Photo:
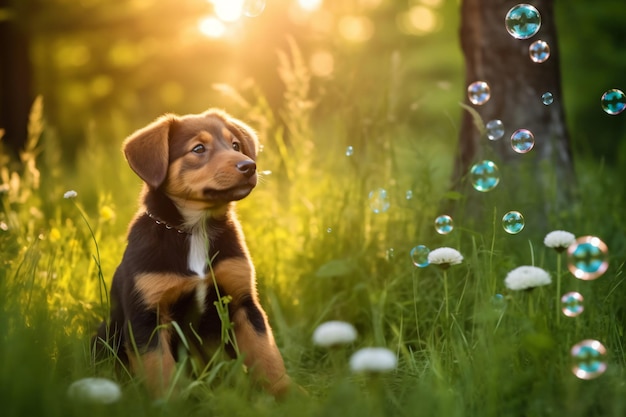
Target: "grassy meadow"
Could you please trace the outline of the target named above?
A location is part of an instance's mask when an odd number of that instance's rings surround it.
[[[434,86],[427,105],[418,102],[411,118],[395,118],[395,103],[404,99],[393,54],[384,66],[390,75],[375,91],[349,85],[343,93],[315,88],[294,44],[280,55],[278,73],[286,87],[283,107],[274,110],[255,88],[219,86],[226,109],[256,127],[264,145],[258,161],[262,177],[256,190],[237,207],[257,270],[260,294],[291,377],[306,391],[278,402],[251,384],[239,361],[217,359],[210,367],[194,375],[178,374],[179,392],[166,401],[153,402],[136,381],[114,371],[113,361],[93,365],[88,341],[108,309],[107,287],[124,250],[126,226],[136,210],[140,182],[127,166],[119,150],[120,142],[137,126],[117,114],[110,124],[117,140],[105,140],[96,128],[88,130],[75,167],[63,165],[55,134],[44,126],[45,98],[35,101],[29,125],[30,141],[19,165],[5,157],[1,160],[0,229],[0,407],[2,416],[296,416],[471,416],[480,417],[535,416],[622,416],[626,414],[624,271],[626,239],[624,168],[606,165],[579,151],[576,156],[580,200],[568,211],[548,219],[546,230],[525,229],[516,236],[504,232],[501,217],[516,204],[499,198],[497,188],[489,197],[488,217],[471,227],[458,223],[450,234],[439,235],[432,225],[448,198],[463,202],[465,196],[448,192],[461,109],[457,92],[463,91],[460,72],[450,78],[450,84]],[[609,247],[609,269],[599,280],[583,281],[574,278],[567,268],[566,256],[544,246],[543,237],[553,230],[566,230],[578,236],[591,235],[601,238]],[[594,380],[579,380],[572,372],[571,346],[584,339],[599,339],[607,349],[607,371]],[[72,382],[93,375],[117,380],[124,391],[120,401],[107,405],[70,400],[66,391]],[[348,359],[358,349],[371,346],[387,347],[397,355],[397,369],[381,374],[352,373]],[[438,266],[415,267],[409,253],[416,245],[456,248],[464,261],[447,269],[447,289]],[[354,324],[359,336],[351,345],[327,349],[312,344],[312,332],[327,320],[342,320]],[[510,291],[503,284],[508,272],[521,265],[535,265],[548,271],[554,283],[528,291]],[[561,280],[561,293],[575,290],[583,294],[585,311],[574,319],[561,314],[556,282]],[[373,212],[368,193],[379,188],[387,191],[389,207],[384,213]],[[77,191],[76,198],[63,198],[68,189]]]

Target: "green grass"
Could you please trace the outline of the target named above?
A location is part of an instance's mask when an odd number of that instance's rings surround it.
[[[23,160],[30,169],[16,171],[8,160],[2,163],[2,179],[12,185],[2,195],[0,289],[0,393],[3,416],[167,416],[196,415],[401,416],[424,415],[457,416],[623,416],[626,411],[624,376],[624,267],[626,246],[623,187],[619,170],[578,159],[582,201],[570,211],[551,220],[547,230],[525,230],[517,236],[507,235],[500,224],[502,200],[485,210],[495,214],[476,229],[460,223],[450,235],[437,236],[431,224],[445,198],[454,148],[438,138],[458,135],[442,109],[443,122],[424,129],[418,142],[407,123],[388,120],[386,109],[358,105],[358,96],[345,98],[356,106],[337,106],[337,112],[317,118],[305,67],[298,63],[296,47],[282,55],[282,75],[288,87],[281,125],[263,97],[251,90],[242,91],[238,110],[255,122],[266,147],[258,159],[261,170],[270,170],[250,197],[239,204],[239,212],[258,273],[261,296],[291,377],[308,392],[279,402],[253,387],[238,361],[218,360],[201,375],[180,376],[180,392],[167,402],[154,404],[136,381],[115,374],[112,364],[91,365],[89,338],[108,309],[101,276],[107,286],[123,251],[126,226],[134,211],[139,182],[125,165],[116,146],[104,145],[93,131],[75,172],[58,167],[53,135],[40,136],[41,109],[34,108],[30,147]],[[535,264],[556,276],[558,257],[541,242],[546,233],[563,227],[578,235],[596,234],[610,246],[610,270],[597,281],[579,282],[568,273],[562,258],[562,290],[578,290],[585,296],[585,312],[577,318],[557,317],[555,284],[522,293],[507,291],[502,280],[515,266]],[[122,401],[106,406],[70,401],[65,394],[70,382],[95,375],[117,379],[124,389]],[[569,350],[578,340],[598,339],[608,348],[608,371],[596,380],[581,381],[572,374]],[[462,264],[448,269],[448,318],[445,313],[442,273],[434,267],[414,268],[408,253],[417,245],[455,247],[465,256]],[[366,346],[384,346],[398,354],[398,369],[383,375],[354,375],[347,366],[351,353]],[[349,321],[360,333],[353,345],[330,351],[312,345],[311,335],[318,324],[333,319]],[[368,206],[368,191],[380,187],[388,190],[391,209],[376,215]],[[506,308],[493,303],[493,295],[504,294]],[[68,189],[79,191],[76,200],[62,199]],[[348,145],[355,147],[353,156],[344,155]],[[35,158],[40,145],[46,156]]]

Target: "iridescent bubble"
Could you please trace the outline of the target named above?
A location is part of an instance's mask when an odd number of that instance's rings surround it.
[[[603,374],[607,370],[606,357],[607,350],[602,343],[596,340],[588,339],[578,343],[571,348],[572,363],[572,371],[577,378],[587,380],[593,379]]]
[[[429,248],[423,245],[419,245],[411,249],[410,254],[411,259],[413,264],[417,267],[423,268],[429,265],[428,255],[430,252]]]
[[[569,246],[567,251],[568,257],[568,267],[571,273],[577,278],[583,280],[594,280],[601,276],[608,268],[608,248],[604,242],[598,238],[593,236],[584,236],[577,239]]]
[[[617,89],[612,89],[605,92],[602,96],[601,101],[601,105],[603,109],[607,114],[612,115],[616,115],[620,113],[626,109],[626,96],[621,90]]]
[[[502,311],[506,308],[506,301],[505,297],[501,294],[500,295],[499,293],[494,295],[491,299],[491,305],[493,306],[494,310],[501,312]]]
[[[569,317],[575,317],[581,314],[584,310],[583,302],[584,300],[583,296],[577,292],[568,292],[562,296],[561,300],[562,306],[562,310],[563,314]]]
[[[411,200],[413,198],[413,194],[412,190],[407,190],[405,194],[406,201],[407,200]]]
[[[369,204],[372,211],[377,214],[384,213],[389,209],[390,205],[389,198],[386,190],[382,188],[377,188],[379,189],[374,190],[369,193]]]
[[[353,146],[347,146],[345,153],[345,155],[349,157],[353,155],[354,154],[354,150]]]
[[[532,61],[536,63],[542,63],[548,60],[550,56],[550,48],[547,42],[542,40],[538,40],[534,42],[529,46],[529,54]]]
[[[497,120],[492,120],[486,123],[486,133],[489,140],[497,140],[503,137],[505,131],[503,123],[501,120],[495,119]]]
[[[327,233],[329,234],[333,233],[331,232],[333,231],[331,227],[328,227],[326,230]]]
[[[518,153],[523,154],[529,152],[533,148],[535,143],[534,136],[530,130],[524,129],[518,129],[512,134],[511,139],[511,145],[514,151]]]
[[[553,94],[550,92],[545,92],[541,97],[542,103],[547,106],[553,103],[554,99]]]
[[[541,24],[541,17],[537,9],[531,5],[527,4],[518,4],[510,9],[506,15],[505,20],[505,25],[507,30],[510,35],[517,39],[527,39],[535,35],[539,31]]]
[[[395,256],[395,252],[394,248],[390,248],[386,250],[385,256],[387,261],[391,261]]]
[[[436,218],[434,223],[435,229],[438,233],[443,235],[448,234],[453,231],[454,227],[453,220],[449,215],[441,215]]]
[[[266,6],[266,0],[244,0],[243,7],[243,13],[248,17],[256,17],[260,15],[264,10]]]
[[[482,81],[477,81],[470,84],[467,89],[469,99],[472,104],[477,105],[482,105],[486,103],[490,98],[490,87],[486,82]]]
[[[482,192],[487,192],[493,190],[498,185],[500,178],[499,169],[493,161],[488,160],[484,160],[473,165],[470,171],[470,180],[475,190]]]
[[[520,232],[524,229],[525,224],[524,219],[521,213],[517,211],[509,211],[503,216],[502,220],[502,224],[505,231],[510,234],[516,234]]]

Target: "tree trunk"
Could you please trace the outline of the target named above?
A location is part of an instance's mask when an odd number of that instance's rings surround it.
[[[31,62],[28,51],[28,37],[18,22],[17,16],[11,14],[8,19],[0,20],[0,129],[4,129],[4,135],[1,140],[16,157],[24,146],[27,138],[27,129],[30,107],[33,100],[31,88],[32,76]],[[0,0],[0,9],[10,12],[15,12],[12,0]]]
[[[516,39],[507,32],[505,25],[505,14],[518,2],[497,0],[462,0],[461,44],[466,62],[466,86],[476,81],[486,81],[490,87],[491,99],[483,105],[471,105],[466,96],[466,104],[476,110],[485,124],[490,120],[499,119],[504,123],[505,135],[499,140],[491,141],[476,127],[473,115],[468,111],[464,111],[453,177],[453,188],[467,196],[465,213],[471,218],[491,220],[494,214],[485,210],[489,201],[496,202],[497,215],[501,217],[508,210],[519,210],[531,225],[545,226],[552,215],[562,212],[572,200],[575,181],[572,157],[562,104],[559,56],[552,0],[536,0],[533,4],[541,14],[541,27],[537,35],[525,40]],[[500,169],[501,181],[493,191],[482,193],[472,189],[468,175],[472,165],[483,159],[493,160]],[[535,147],[526,154],[517,153],[511,148],[510,136],[516,129],[529,129],[535,136]],[[534,63],[529,57],[529,45],[540,38],[550,45],[550,58],[542,63]],[[547,92],[553,93],[554,101],[551,105],[544,105],[540,97]]]

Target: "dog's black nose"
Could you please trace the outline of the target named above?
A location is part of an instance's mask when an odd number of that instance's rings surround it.
[[[255,174],[256,168],[256,164],[254,161],[246,160],[245,161],[241,161],[236,164],[236,168],[245,176],[249,178],[250,177],[251,177]]]

